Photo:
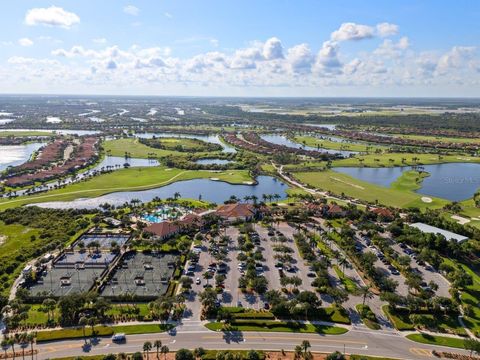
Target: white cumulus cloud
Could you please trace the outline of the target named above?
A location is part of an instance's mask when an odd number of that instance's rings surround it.
[[[399,29],[398,25],[390,23],[384,22],[376,25],[377,32],[380,37],[386,37],[398,34]]]
[[[331,39],[334,41],[359,40],[373,37],[375,32],[371,26],[353,23],[353,22],[342,23],[339,29],[334,31],[331,35]]]
[[[35,43],[30,39],[28,38],[22,38],[18,40],[18,44],[22,46],[27,47],[31,46]]]
[[[308,44],[304,43],[295,46],[287,50],[287,61],[291,69],[295,73],[302,73],[309,72],[314,61],[314,57]]]
[[[127,5],[123,8],[123,12],[129,15],[136,16],[138,16],[140,12],[140,9],[137,7],[133,5]]]
[[[34,8],[27,11],[25,18],[25,23],[30,26],[40,25],[62,27],[67,29],[80,22],[79,16],[72,12],[67,11],[60,7],[53,6],[46,8]]]
[[[283,52],[283,47],[281,41],[276,37],[272,37],[266,41],[263,47],[263,55],[266,60],[269,60],[280,59],[284,57]]]

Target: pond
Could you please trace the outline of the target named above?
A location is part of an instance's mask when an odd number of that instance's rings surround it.
[[[325,129],[331,130],[335,130],[337,125],[335,124],[322,124],[306,123],[305,125],[316,127],[327,128]]]
[[[17,145],[4,145],[0,146],[0,172],[5,170],[8,166],[17,166],[29,160],[32,154],[44,145],[46,143],[27,143],[29,144]]]
[[[130,158],[126,159],[123,157],[109,156],[105,156],[101,162],[88,171],[91,172],[105,170],[109,170],[109,169],[113,170],[121,168],[124,168],[124,164],[128,163],[130,167],[137,167],[158,166],[159,162],[156,160],[150,159],[134,158]]]
[[[292,141],[286,137],[282,135],[261,135],[261,138],[266,141],[279,145],[287,146],[292,148],[303,149],[313,151],[324,152],[332,154],[340,154],[343,156],[348,157],[353,154],[357,154],[357,152],[338,150],[319,148],[309,146],[305,146],[299,143]]]
[[[258,184],[254,185],[234,185],[224,182],[214,181],[207,179],[196,179],[176,182],[163,187],[142,191],[136,191],[116,192],[93,198],[86,198],[63,202],[51,202],[35,204],[37,206],[51,208],[73,208],[78,209],[85,208],[90,209],[99,207],[99,205],[106,203],[117,206],[121,205],[134,199],[138,199],[144,202],[151,201],[154,197],[159,197],[163,199],[174,196],[175,192],[179,192],[183,198],[188,198],[199,199],[220,204],[227,200],[233,195],[241,199],[247,196],[256,195],[260,201],[263,194],[276,194],[280,195],[281,199],[285,199],[288,186],[276,178],[268,176],[259,176],[257,179]]]
[[[201,140],[203,141],[221,145],[223,148],[222,152],[231,153],[235,153],[237,149],[226,144],[221,141],[218,135],[195,135],[189,134],[167,133],[136,133],[135,136],[140,138],[144,138],[163,137],[167,137],[188,138]]]
[[[225,165],[233,162],[231,160],[221,159],[202,159],[195,161],[196,164],[205,165]]]
[[[416,191],[418,193],[446,199],[452,201],[459,201],[471,198],[480,186],[480,164],[470,163],[448,163],[444,164],[426,165],[422,166],[423,170],[428,172],[430,176],[423,179],[422,187]],[[382,186],[389,187],[404,171],[411,170],[411,167],[376,168],[357,167],[339,167],[332,170],[349,175],[355,178]]]

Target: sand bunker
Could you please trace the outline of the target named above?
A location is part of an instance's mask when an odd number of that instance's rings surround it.
[[[432,201],[432,198],[428,197],[423,197],[421,198],[422,202],[427,203],[432,203],[433,199]]]
[[[452,215],[451,218],[455,220],[460,224],[462,225],[466,224],[470,222],[470,219],[456,215]]]

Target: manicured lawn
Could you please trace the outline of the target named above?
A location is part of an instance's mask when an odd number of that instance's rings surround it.
[[[412,334],[405,336],[410,340],[421,343],[434,345],[445,346],[456,348],[464,349],[464,339],[454,338],[439,336],[434,336],[426,334]]]
[[[112,156],[118,156],[122,157],[125,156],[125,152],[128,152],[132,158],[148,158],[152,156],[157,157],[162,157],[172,155],[185,156],[181,152],[159,149],[153,148],[145,145],[139,142],[138,138],[129,138],[127,139],[119,139],[107,141],[102,144],[104,149],[106,153]]]
[[[346,291],[350,293],[355,293],[358,291],[358,287],[356,283],[350,278],[344,274],[344,273],[340,268],[339,266],[335,265],[333,265],[334,270],[337,275],[344,286]]]
[[[419,135],[415,135],[393,134],[394,136],[408,139],[412,139],[424,141],[439,141],[449,143],[476,143],[476,144],[480,143],[480,139],[474,138],[469,138],[451,137],[435,136]]]
[[[305,136],[295,136],[293,141],[312,147],[317,147],[317,145],[321,148],[337,150],[343,150],[361,152],[365,152],[367,151],[372,152],[376,150],[376,149],[385,150],[387,149],[387,147],[357,142],[348,142],[348,140],[345,142],[339,142],[319,139],[315,137]]]
[[[466,331],[459,323],[456,316],[450,314],[444,315],[437,315],[422,313],[418,314],[424,319],[423,322],[427,323],[430,330],[448,333],[453,333],[460,336],[464,336],[467,335]],[[403,331],[410,330],[414,330],[415,328],[409,317],[409,313],[406,311],[391,311],[386,304],[382,309],[388,317],[397,330]]]
[[[440,156],[432,154],[410,153],[386,153],[382,154],[355,155],[355,157],[334,161],[332,165],[333,167],[342,166],[354,166],[377,167],[409,166],[414,165],[421,165],[445,163],[458,162],[469,162],[476,163],[480,162],[480,157],[474,157],[467,155],[444,155]],[[362,161],[358,159],[364,159]],[[406,159],[403,162],[402,159]]]
[[[368,305],[356,304],[356,309],[361,316],[362,320],[367,327],[374,330],[377,330],[381,328],[374,313],[372,311]],[[368,316],[363,316],[366,315]]]
[[[398,314],[391,311],[390,310],[388,305],[384,305],[382,308],[383,311],[387,316],[396,329],[400,331],[408,331],[415,330],[414,326],[411,323],[408,318],[403,317]]]
[[[401,190],[390,188],[380,186],[356,179],[348,175],[336,172],[332,170],[327,171],[307,172],[298,172],[294,173],[295,177],[302,182],[322,190],[327,190],[337,194],[344,194],[351,197],[365,200],[371,202],[377,201],[381,204],[403,208],[413,207],[414,206],[422,208],[437,208],[441,207],[447,203],[447,201],[439,198],[432,198],[432,203],[424,203],[421,199],[422,196],[411,191]]]
[[[243,322],[238,321],[227,327],[226,331],[248,331],[271,332],[284,332],[307,333],[315,333],[333,335],[338,335],[346,333],[348,330],[344,328],[332,326],[323,326],[308,324],[302,324],[290,322],[278,321],[254,321],[250,320]],[[224,324],[219,322],[212,322],[205,325],[209,330],[216,331],[224,330]]]
[[[404,191],[412,191],[417,190],[421,188],[421,184],[424,178],[429,176],[429,174],[425,172],[420,172],[412,170],[403,172],[391,185],[391,188],[394,189]]]
[[[95,331],[97,336],[110,336],[116,333],[134,334],[155,333],[165,332],[173,327],[171,324],[157,324],[149,323],[147,324],[112,326],[96,326]],[[38,342],[50,341],[64,339],[83,338],[83,330],[80,326],[79,328],[72,328],[52,330],[43,331],[39,331],[37,337]],[[85,327],[85,336],[89,338],[92,334],[91,327]]]
[[[53,341],[54,340],[66,339],[83,338],[83,331],[81,327],[79,328],[73,328],[53,330],[39,331],[37,334],[37,342]],[[95,331],[97,336],[111,336],[114,332],[112,327],[104,326],[96,326]],[[90,337],[92,334],[91,327],[85,327],[85,336]]]
[[[136,334],[158,333],[167,331],[174,327],[173,325],[169,324],[156,324],[151,323],[151,324],[126,325],[113,326],[113,330],[115,333]]]
[[[176,181],[200,178],[217,178],[221,181],[236,184],[253,181],[247,170],[230,170],[222,172],[215,172],[204,170],[193,170],[167,169],[164,167],[149,167],[147,168],[136,168],[122,169],[107,174],[103,174],[86,181],[73,184],[61,189],[53,190],[43,194],[32,196],[25,196],[10,200],[4,199],[0,201],[0,211],[10,207],[34,203],[50,201],[68,201],[80,198],[100,196],[109,193],[118,191],[143,190],[164,186]]]
[[[33,130],[29,131],[0,131],[0,137],[5,137],[12,136],[19,137],[40,136],[49,136],[54,135],[53,132],[49,131],[40,131]]]

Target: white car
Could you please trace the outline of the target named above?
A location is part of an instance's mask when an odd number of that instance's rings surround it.
[[[201,279],[198,277],[197,276],[195,283],[198,285],[202,284],[201,283]]]

